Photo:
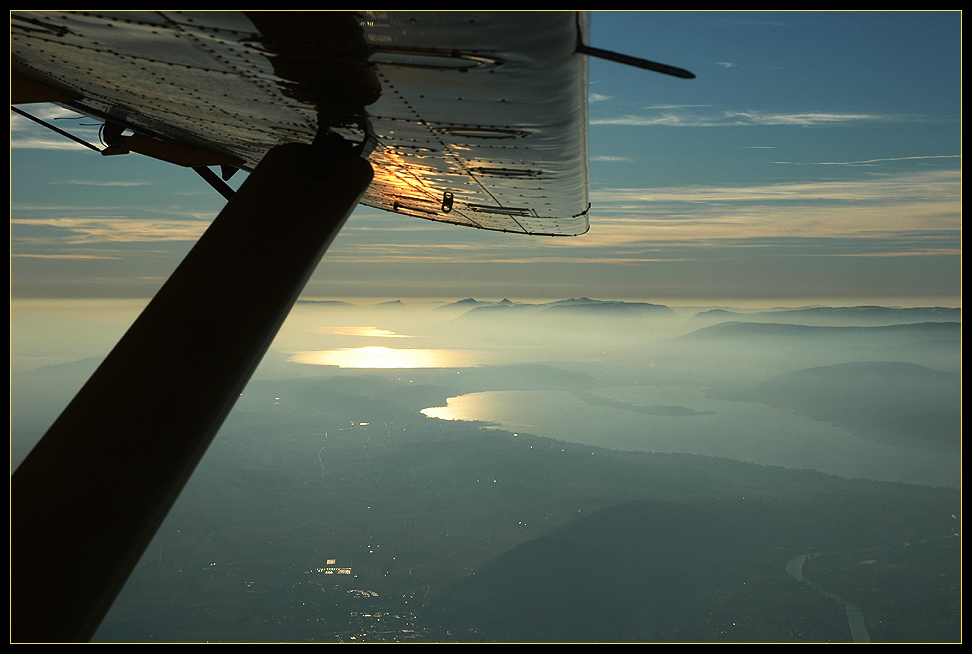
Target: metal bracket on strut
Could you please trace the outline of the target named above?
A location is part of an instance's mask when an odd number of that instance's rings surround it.
[[[349,154],[353,153],[365,160],[378,143],[369,121],[365,118],[360,125],[364,134],[362,140],[357,143],[347,139],[334,131],[328,126],[321,126],[311,145],[312,153],[304,167],[305,174],[316,177],[322,177],[328,174],[338,160],[345,158]]]

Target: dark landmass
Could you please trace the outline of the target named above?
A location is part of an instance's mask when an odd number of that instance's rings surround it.
[[[851,552],[837,552],[808,560],[803,570],[814,582],[839,594],[853,594],[856,602],[863,610],[868,631],[875,642],[961,642],[961,539],[956,532],[949,537],[908,541],[889,546]],[[884,601],[889,596],[895,596],[895,602]]]
[[[928,447],[958,452],[961,444],[961,378],[958,372],[944,372],[908,363],[894,362],[866,362],[841,364],[802,370],[777,376],[758,385],[753,391],[751,400],[771,406],[788,409],[812,419],[830,422],[860,436],[881,442],[916,447]]]
[[[850,631],[839,603],[778,574],[791,553],[821,547],[817,521],[827,519],[808,504],[798,512],[773,499],[720,496],[684,502],[635,501],[602,510],[517,547],[484,565],[476,575],[459,582],[430,614],[455,629],[465,625],[508,641],[776,642],[850,642]],[[818,558],[803,570],[816,583],[862,604],[868,629],[874,642],[959,640],[959,539],[941,537],[909,551],[900,543]],[[871,563],[874,555],[881,565],[868,567],[860,563]]]
[[[842,604],[792,579],[783,568],[793,557],[814,553],[803,572],[815,584],[860,606],[872,640],[879,642],[957,641],[961,638],[960,544],[961,490],[839,478],[812,471],[756,465],[712,457],[613,451],[424,417],[420,411],[460,394],[494,390],[567,391],[586,402],[621,410],[683,418],[687,425],[701,412],[681,406],[632,404],[607,398],[597,390],[630,384],[692,386],[718,398],[783,407],[876,440],[952,451],[960,440],[960,323],[938,321],[890,326],[844,327],[738,322],[715,325],[675,339],[653,308],[580,299],[542,305],[487,303],[436,329],[547,353],[552,333],[573,352],[596,341],[581,357],[543,358],[544,363],[471,368],[357,371],[279,362],[280,372],[295,378],[251,381],[97,634],[98,640],[152,642],[464,642],[468,641],[849,642],[850,632]],[[92,360],[11,375],[11,460],[15,464],[98,363]],[[805,311],[803,320],[833,320],[833,311]]]
[[[273,397],[272,382],[258,392],[249,388],[154,540],[96,637],[108,641],[208,641],[383,642],[636,640],[673,641],[848,641],[849,631],[840,606],[787,577],[783,565],[794,555],[816,551],[856,551],[949,534],[958,528],[959,490],[836,478],[811,471],[752,465],[710,457],[619,452],[432,419],[417,414],[408,384],[366,376],[307,381]],[[865,613],[888,617],[919,586],[959,585],[949,556],[947,569],[929,568],[899,584],[891,577],[877,592],[852,586],[840,589],[850,599],[867,594]],[[924,609],[917,621],[901,618],[894,639],[946,639],[956,630],[958,608],[949,600],[938,610]],[[327,573],[343,566],[350,574]]]
[[[725,322],[697,330],[659,345],[655,358],[696,372],[718,389],[715,394],[729,400],[735,392],[739,399],[745,399],[753,387],[773,376],[806,368],[854,362],[905,362],[945,371],[959,372],[961,363],[961,323],[951,322],[920,323],[866,327],[813,326],[771,323]]]

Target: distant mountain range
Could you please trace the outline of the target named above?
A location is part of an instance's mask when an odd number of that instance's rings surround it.
[[[332,305],[330,306],[354,306],[353,304],[344,301],[332,300],[306,299],[298,299],[296,304]]]
[[[728,320],[751,322],[768,322],[811,325],[855,324],[862,325],[880,325],[925,322],[961,322],[961,308],[939,307],[925,307],[903,308],[876,306],[835,307],[819,306],[789,309],[783,309],[755,312],[743,312],[724,309],[715,309],[698,312],[691,319],[699,321],[721,322]]]
[[[959,337],[961,333],[961,322],[929,322],[871,326],[861,326],[805,325],[801,324],[736,321],[727,321],[699,329],[683,337],[698,339],[729,337],[826,337],[835,336],[848,337],[857,334],[870,336],[881,335],[923,335],[927,337]]]
[[[818,306],[751,311],[717,308],[700,311],[689,317],[690,321],[706,324],[730,322],[763,323],[815,326],[872,326],[932,322],[961,322],[961,307],[892,307],[868,305],[840,307]],[[506,298],[499,301],[479,300],[471,297],[436,306],[436,310],[462,310],[471,317],[479,317],[500,315],[504,312],[551,313],[572,312],[576,315],[677,318],[679,314],[667,305],[642,302],[591,299],[586,297],[565,299],[539,303],[516,302]],[[354,307],[351,303],[333,300],[301,299],[297,303]],[[369,306],[380,307],[405,307],[403,300],[392,300]]]
[[[543,317],[571,313],[578,316],[599,317],[653,317],[674,318],[678,315],[668,306],[643,302],[609,301],[584,298],[575,298],[537,304],[523,303],[515,303],[507,299],[497,302],[479,301],[470,298],[446,305],[439,308],[469,308],[462,318],[492,317],[514,312],[521,313],[533,313]]]

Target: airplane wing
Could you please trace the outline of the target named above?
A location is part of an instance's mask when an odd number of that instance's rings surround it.
[[[126,12],[11,12],[11,103],[54,102],[103,121],[104,156],[137,152],[208,172],[208,165],[251,172],[210,227],[91,378],[14,473],[11,480],[11,634],[14,641],[72,641],[90,638],[228,413],[335,234],[357,203],[437,221],[526,234],[572,235],[588,231],[586,57],[576,51],[586,34],[586,16],[574,13]]]
[[[193,149],[192,164],[228,164],[252,171],[270,148],[283,143],[312,143],[323,121],[343,137],[367,142],[375,177],[361,201],[365,205],[421,218],[491,230],[543,235],[579,235],[588,230],[586,57],[574,55],[578,42],[586,38],[586,17],[583,13],[562,12],[37,12],[11,14],[11,62],[14,98],[55,100],[79,112],[122,125],[159,143],[129,141],[133,149],[157,156],[165,141]]]
[[[103,121],[104,156],[136,152],[196,169],[215,185],[209,166],[250,172],[238,191],[222,188],[229,202],[174,273],[11,478],[11,609],[12,641],[89,639],[216,433],[332,239],[357,203],[426,219],[485,229],[540,235],[578,235],[588,230],[586,57],[606,54],[587,45],[584,13],[374,12],[16,12],[11,13],[11,103],[54,102]],[[692,73],[628,57],[624,62],[684,77]]]

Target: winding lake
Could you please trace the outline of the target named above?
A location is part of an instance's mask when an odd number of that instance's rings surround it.
[[[936,450],[888,445],[861,438],[828,423],[811,420],[789,411],[755,404],[705,398],[701,388],[641,385],[606,388],[582,395],[564,391],[496,391],[475,393],[449,398],[447,407],[429,407],[422,413],[435,418],[491,422],[507,430],[613,449],[696,454],[725,457],[756,463],[815,469],[829,474],[932,485],[959,486],[960,469],[957,457]]]

